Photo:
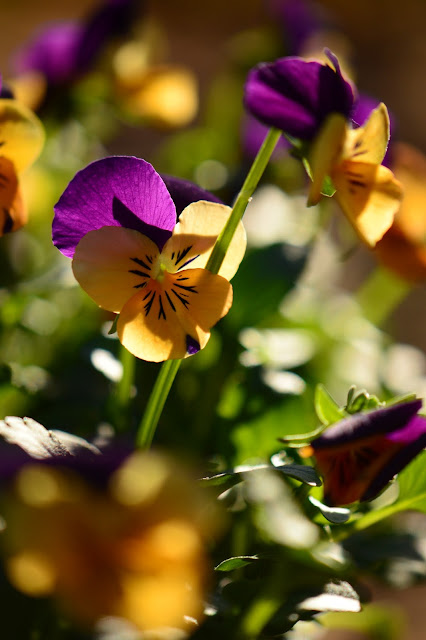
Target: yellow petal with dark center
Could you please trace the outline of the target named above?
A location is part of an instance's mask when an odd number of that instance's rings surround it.
[[[0,156],[0,236],[11,231],[15,231],[24,225],[27,221],[27,213],[23,201],[17,177],[13,163],[6,158]]]
[[[226,279],[202,269],[188,269],[176,275],[165,272],[163,282],[151,280],[143,291],[134,295],[123,307],[117,325],[118,336],[123,345],[137,357],[145,360],[159,362],[164,360],[182,358],[205,346],[210,336],[210,328],[227,313],[232,303],[232,288]]]
[[[333,113],[327,118],[318,135],[313,142],[308,158],[311,172],[312,183],[309,190],[308,197],[308,206],[316,205],[319,202],[325,178],[331,174],[333,168],[338,161],[343,149],[346,135],[348,130],[346,119],[341,114]]]
[[[385,155],[390,135],[390,128],[388,110],[382,102],[376,109],[372,111],[368,119],[364,125],[356,129],[348,130],[342,157],[343,160],[350,160],[354,162],[381,164]]]
[[[224,227],[231,213],[231,208],[217,203],[205,201],[198,201],[187,206],[181,214],[172,236],[165,245],[162,252],[171,262],[175,271],[182,271],[182,269],[204,268],[211,253],[218,236]],[[246,247],[246,234],[241,221],[236,230],[218,274],[229,280],[234,276],[244,255]]]
[[[17,173],[20,173],[33,163],[40,153],[44,142],[44,131],[41,123],[34,113],[26,107],[15,100],[7,99],[0,99],[0,154],[13,162]]]
[[[136,292],[145,290],[152,274],[152,269],[158,258],[159,252],[158,247],[147,237],[136,231],[120,227],[111,226],[91,231],[83,237],[77,246],[72,265],[74,275],[81,286],[100,307],[115,312],[120,312],[124,305]]]
[[[372,247],[382,238],[384,234],[391,226],[395,215],[399,208],[403,195],[402,185],[396,180],[392,172],[383,166],[365,163],[346,161],[336,168],[331,177],[336,188],[335,198],[360,237],[366,244]]]

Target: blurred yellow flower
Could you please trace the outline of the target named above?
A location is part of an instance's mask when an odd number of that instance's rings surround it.
[[[205,539],[217,530],[217,513],[200,493],[189,478],[167,458],[153,453],[135,453],[111,476],[107,487],[90,485],[74,472],[54,465],[32,463],[24,465],[15,477],[14,490],[6,501],[5,512],[7,527],[5,532],[6,572],[15,588],[31,596],[56,596],[65,612],[82,626],[90,626],[107,615],[124,618],[141,630],[151,630],[166,627],[185,629],[185,615],[197,619],[202,615],[208,565],[205,552]]]
[[[394,160],[392,166],[395,175],[401,182],[404,188],[404,198],[396,215],[392,226],[375,248],[376,256],[380,262],[406,280],[423,283],[426,279],[426,157],[419,151],[408,145],[400,143],[392,146],[392,156]]]

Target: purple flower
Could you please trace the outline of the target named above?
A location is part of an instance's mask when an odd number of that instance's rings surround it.
[[[262,63],[251,70],[246,81],[244,101],[248,111],[264,124],[281,129],[289,135],[305,140],[312,140],[328,116],[333,113],[342,114],[345,118],[349,118],[354,104],[354,93],[351,85],[343,77],[337,59],[331,52],[327,52],[332,67],[315,61],[307,61],[301,58],[293,57],[282,58],[272,63]]]
[[[426,418],[417,414],[423,405],[421,399],[353,415],[340,421],[326,430],[321,436],[315,439],[303,451],[302,456],[314,455],[317,467],[324,479],[324,497],[327,503],[333,505],[343,505],[358,501],[370,500],[379,494],[393,478],[426,447]]]
[[[93,64],[100,51],[111,37],[120,35],[128,29],[136,13],[136,9],[138,4],[136,0],[105,0],[104,4],[89,17],[85,23],[71,22],[62,22],[52,24],[40,32],[33,41],[17,52],[14,62],[16,73],[23,73],[32,71],[41,72],[50,85],[58,85],[73,81],[80,75],[88,71]]]
[[[217,275],[205,269],[217,238],[229,217],[231,209],[217,202],[215,197],[192,184],[172,177],[165,178],[178,202],[176,207],[164,181],[148,162],[134,157],[109,157],[92,163],[75,176],[56,205],[53,226],[53,241],[60,251],[73,259],[73,272],[80,285],[101,308],[120,314],[117,324],[118,336],[123,345],[137,357],[156,362],[192,355],[205,346],[210,336],[210,328],[229,311],[232,301],[232,289],[228,279],[233,277],[244,254],[246,242],[244,229],[240,224]],[[177,212],[188,203],[177,222]]]

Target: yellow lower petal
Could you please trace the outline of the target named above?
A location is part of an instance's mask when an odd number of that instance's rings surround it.
[[[217,203],[205,201],[198,201],[187,206],[181,214],[172,236],[163,248],[163,255],[168,256],[174,266],[173,271],[182,270],[183,266],[191,260],[187,268],[204,268],[209,258],[217,238],[231,214],[231,208]],[[244,255],[246,247],[246,234],[241,221],[236,230],[218,274],[229,280],[234,276]],[[184,254],[184,259],[178,259]]]
[[[91,231],[83,237],[77,246],[72,265],[74,275],[81,286],[100,307],[113,312],[120,312],[127,301],[138,291],[144,291],[151,276],[152,269],[157,260],[159,253],[158,247],[147,237],[136,231],[120,227],[103,227],[98,230]]]
[[[0,131],[1,153],[6,157],[13,162],[17,172],[21,172],[34,162],[40,153],[44,142],[44,130],[42,124],[32,111],[20,103],[16,100],[8,99],[0,99]]]
[[[391,226],[395,215],[399,209],[403,195],[402,185],[395,178],[392,172],[384,166],[365,163],[346,161],[336,168],[332,175],[332,179],[336,188],[335,197],[343,211],[360,237],[369,246],[373,248]]]
[[[228,281],[203,269],[189,269],[179,274],[165,273],[162,283],[152,279],[143,292],[135,294],[123,307],[117,325],[118,336],[123,345],[137,357],[145,360],[158,362],[170,359],[185,358],[188,354],[188,340],[196,341],[201,349],[205,346],[210,336],[210,329],[222,317],[226,314],[232,303],[232,288]]]
[[[4,157],[0,157],[0,236],[11,231],[15,231],[24,225],[27,221],[27,213],[23,201],[14,165],[10,160]]]

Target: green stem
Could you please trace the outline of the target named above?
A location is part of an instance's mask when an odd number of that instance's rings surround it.
[[[218,238],[212,252],[206,265],[206,269],[213,273],[218,273],[219,270],[238,225],[266,167],[282,132],[272,127],[268,132],[260,149],[253,163],[233,206],[231,214],[226,224]]]
[[[219,270],[239,223],[254,191],[267,165],[281,134],[279,130],[271,128],[267,134],[233,206],[231,214],[217,240],[205,268],[211,272],[217,274]],[[169,392],[182,360],[172,360],[164,362],[149,398],[147,406],[138,431],[136,442],[140,448],[149,448],[153,439],[158,422]]]
[[[371,322],[377,326],[381,327],[392,312],[406,296],[412,288],[412,284],[400,278],[382,267],[377,267],[362,285],[357,293],[357,300],[366,318]]]
[[[139,428],[136,441],[138,447],[148,449],[152,442],[159,419],[175,377],[182,361],[181,359],[164,361],[150,396],[142,419]]]

